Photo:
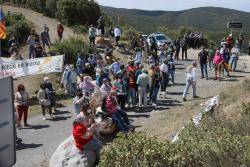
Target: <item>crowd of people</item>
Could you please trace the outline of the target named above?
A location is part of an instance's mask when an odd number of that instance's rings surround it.
[[[48,53],[51,55],[55,55],[49,51],[49,50],[52,45],[52,44],[49,33],[49,27],[45,24],[44,23],[43,30],[40,34],[37,33],[35,29],[32,29],[30,34],[27,39],[26,42],[28,46],[29,54],[29,59],[35,58],[46,57]],[[24,59],[23,55],[21,55],[19,49],[19,45],[14,35],[8,40],[9,54],[10,58],[13,60],[20,60]],[[60,42],[63,37],[64,28],[62,24],[60,23],[58,23],[57,28],[58,39]],[[46,47],[48,47],[48,50],[46,50]]]
[[[178,38],[174,43],[166,43],[160,48],[156,48],[156,53],[153,43],[150,46],[154,48],[149,48],[143,36],[134,36],[130,43],[131,54],[128,60],[120,59],[113,54],[113,48],[109,46],[105,49],[104,56],[96,51],[95,39],[98,34],[96,29],[91,24],[88,34],[91,46],[93,46],[93,51],[88,54],[83,51],[79,51],[77,55],[77,60],[75,64],[65,64],[61,81],[61,85],[73,100],[74,109],[73,120],[73,129],[72,131],[76,147],[81,150],[91,150],[95,152],[98,161],[100,157],[99,153],[102,146],[102,142],[94,137],[94,132],[98,126],[94,119],[98,110],[91,108],[91,99],[98,90],[101,95],[100,111],[101,116],[109,117],[120,131],[127,136],[129,132],[133,132],[134,128],[129,119],[126,111],[138,109],[137,111],[142,111],[148,106],[157,106],[159,98],[166,99],[168,94],[167,90],[169,86],[175,85],[175,77],[176,63],[179,59],[180,50],[182,50],[182,60],[187,60],[187,50],[190,48],[201,50],[197,56],[198,62],[194,61],[186,68],[186,85],[183,91],[183,101],[186,101],[187,95],[190,87],[193,87],[193,98],[199,98],[196,93],[197,75],[196,69],[199,63],[201,70],[201,79],[205,78],[209,80],[208,70],[214,70],[215,75],[214,80],[221,80],[221,74],[231,77],[230,72],[237,70],[237,63],[241,50],[244,39],[241,33],[237,40],[234,40],[232,34],[229,35],[219,48],[210,47],[206,49],[203,45],[203,33],[186,33],[182,38]],[[55,105],[55,93],[49,78],[45,77],[37,94],[37,98],[41,107],[43,119],[47,121],[46,113],[48,113],[50,119],[54,119],[52,110]],[[30,53],[29,58],[43,57],[45,53],[45,47],[50,47],[49,29],[45,24],[44,29],[40,36],[33,30],[27,41]],[[15,97],[15,104],[18,115],[17,123],[20,129],[22,128],[21,120],[23,116],[24,126],[30,126],[27,121],[29,102],[29,96],[23,84],[17,86]],[[112,25],[109,30],[110,36],[110,41],[119,47],[119,40],[121,35],[121,31],[118,26],[114,30]],[[11,56],[18,55],[18,45],[13,37],[9,42]],[[105,33],[104,20],[101,16],[98,22],[98,30],[102,36]],[[58,24],[57,32],[59,40],[62,40],[64,30],[62,25]]]

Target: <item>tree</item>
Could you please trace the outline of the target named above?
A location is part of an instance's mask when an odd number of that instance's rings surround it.
[[[101,14],[101,12],[99,6],[95,1],[81,0],[58,0],[57,4],[58,14],[59,19],[60,19],[65,23],[69,25],[79,25],[79,24],[83,25],[87,25],[91,24],[96,25],[98,19]]]

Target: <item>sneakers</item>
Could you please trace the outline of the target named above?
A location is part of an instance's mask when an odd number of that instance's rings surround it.
[[[193,98],[199,98],[199,96],[193,96]]]
[[[186,98],[183,98],[183,101],[186,102],[187,101]]]
[[[152,106],[157,106],[157,104],[156,103],[152,103]]]
[[[48,119],[44,116],[43,115],[43,120],[47,120]]]

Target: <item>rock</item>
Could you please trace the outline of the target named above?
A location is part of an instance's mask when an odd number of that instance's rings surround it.
[[[81,151],[75,147],[73,136],[71,136],[61,143],[53,154],[50,160],[49,166],[52,167],[93,167],[96,161],[96,156],[94,152],[90,151],[85,151],[87,150]]]
[[[96,44],[100,46],[98,47],[105,47],[112,46],[112,45],[111,41],[104,39],[106,38],[100,37],[96,37]]]

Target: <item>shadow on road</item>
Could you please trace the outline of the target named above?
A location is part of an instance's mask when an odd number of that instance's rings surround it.
[[[48,125],[33,125],[29,127],[24,127],[21,129],[33,129],[37,130],[51,127]]]
[[[58,116],[52,119],[48,119],[51,121],[56,121],[54,122],[60,121],[64,121],[68,119],[69,118],[71,118],[71,116]]]
[[[16,146],[16,150],[17,150],[29,149],[32,148],[30,149],[40,147],[44,145],[42,144],[35,144],[33,143],[29,144],[23,143],[21,143]]]

